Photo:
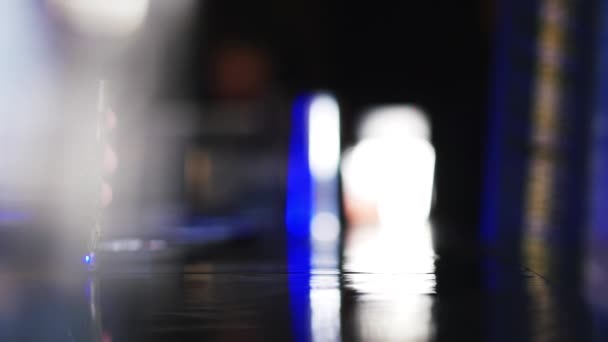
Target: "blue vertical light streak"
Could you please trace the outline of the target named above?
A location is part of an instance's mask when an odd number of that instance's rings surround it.
[[[308,156],[308,111],[311,101],[311,96],[301,96],[296,99],[292,113],[291,130],[289,152],[287,193],[286,214],[286,226],[290,236],[302,239],[308,239],[310,233],[309,228],[310,220],[312,213],[312,176],[310,170]]]
[[[331,131],[323,131],[324,128],[333,127],[331,121],[328,126],[319,127],[319,116],[337,120],[339,130],[339,111],[333,112],[335,99],[330,95],[322,93],[301,96],[296,99],[292,113],[289,153],[286,213],[285,212],[288,241],[288,275],[292,333],[294,341],[310,341],[314,333],[311,318],[311,283],[312,269],[319,266],[319,256],[336,251],[338,249],[321,250],[310,229],[314,216],[320,212],[330,212],[337,216],[339,211],[337,169],[334,177],[319,176],[319,157],[323,158],[323,148],[326,147],[331,151],[339,153],[330,146],[333,136]],[[340,131],[335,132],[339,140]],[[331,102],[328,109],[328,101]]]
[[[310,233],[310,223],[312,212],[312,177],[309,164],[308,151],[308,112],[312,99],[310,95],[302,95],[297,98],[294,104],[292,113],[288,168],[287,200],[285,213],[288,241],[288,280],[291,317],[291,325],[294,341],[310,341],[310,301],[309,294],[311,262]]]

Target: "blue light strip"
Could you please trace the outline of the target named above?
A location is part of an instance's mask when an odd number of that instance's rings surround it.
[[[312,100],[311,96],[305,95],[297,98],[294,104],[292,115],[288,165],[287,201],[285,214],[288,236],[288,269],[289,303],[291,315],[291,327],[294,341],[310,341],[310,305],[309,290],[311,265],[310,230],[310,223],[312,212],[312,176],[310,171],[308,153],[308,110]]]
[[[286,225],[289,235],[307,240],[310,234],[309,225],[312,212],[312,191],[311,187],[312,181],[312,177],[309,166],[308,153],[308,111],[311,101],[311,96],[301,96],[296,99],[293,109],[292,116],[288,168],[287,200],[286,207]]]

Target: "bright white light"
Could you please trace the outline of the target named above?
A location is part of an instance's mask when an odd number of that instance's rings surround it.
[[[432,310],[433,298],[419,293],[404,293],[404,287],[411,283],[413,276],[409,274],[404,280],[399,277],[391,276],[378,277],[375,284],[368,284],[354,289],[361,295],[358,306],[355,312],[355,320],[360,340],[381,341],[423,341],[432,340],[433,327],[432,322]],[[381,298],[377,298],[374,293],[381,293]]]
[[[346,195],[356,200],[375,205],[382,226],[402,226],[408,224],[421,224],[429,218],[432,201],[435,161],[435,151],[428,139],[430,129],[422,113],[414,108],[406,107],[387,107],[371,113],[370,117],[365,119],[360,131],[365,138],[352,149],[345,153],[343,161],[343,175]]]
[[[430,224],[426,223],[418,226],[411,226],[394,229],[384,227],[364,226],[354,229],[346,251],[345,269],[348,271],[344,279],[345,286],[357,292],[360,306],[355,313],[362,340],[388,340],[421,341],[429,339],[433,331],[431,312],[433,298],[426,295],[436,293],[436,282]],[[377,317],[384,317],[379,321]]]
[[[339,107],[335,99],[328,95],[323,94],[314,98],[309,108],[309,123],[308,127],[309,137],[309,161],[312,174],[318,180],[328,180],[336,177],[340,158],[340,116]]]
[[[387,146],[382,146],[386,157],[390,157],[382,164],[386,167],[381,174],[382,180],[381,193],[377,203],[380,222],[384,225],[400,225],[410,222],[418,223],[426,221],[429,217],[432,199],[435,159],[435,154],[431,144],[426,141],[416,138],[381,141]]]
[[[357,199],[377,204],[379,219],[385,224],[407,223],[412,221],[423,222],[428,218],[431,206],[434,174],[435,156],[434,150],[429,142],[421,139],[404,137],[400,139],[386,138],[366,140],[360,143],[345,156],[343,163],[343,170],[346,192]]]
[[[311,329],[312,341],[316,342],[327,341],[341,341],[340,326],[341,296],[340,291],[335,284],[330,288],[313,288],[311,283],[310,297],[311,313]]]
[[[64,15],[66,20],[78,31],[89,34],[96,34],[118,36],[122,36],[127,35],[139,28],[145,19],[149,5],[149,0],[48,0],[49,3],[60,11]]]
[[[374,202],[379,198],[379,188],[376,184],[378,180],[379,167],[377,167],[377,163],[383,159],[381,155],[377,153],[379,148],[373,141],[366,141],[358,144],[353,148],[346,151],[343,158],[342,165],[342,171],[345,184],[345,189],[349,195],[361,200],[366,200]]]
[[[435,257],[433,248],[430,223],[405,226],[358,226],[351,234],[345,254],[345,270],[356,272],[399,273],[404,272],[410,274],[433,274]],[[412,284],[417,292],[426,289],[430,292],[434,285],[434,278],[429,278],[427,282]]]
[[[394,105],[390,106],[384,106],[375,108],[366,113],[358,131],[359,139],[395,137],[414,137],[426,140],[430,140],[430,126],[424,113],[417,107],[405,105]]]
[[[338,217],[334,213],[326,212],[321,212],[315,214],[311,222],[311,233],[314,240],[322,242],[329,242],[334,241],[338,238],[340,230],[340,223]]]

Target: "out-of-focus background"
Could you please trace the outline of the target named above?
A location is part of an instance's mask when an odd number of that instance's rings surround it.
[[[412,341],[603,341],[606,337],[608,269],[606,234],[606,77],[605,54],[608,6],[605,0],[470,1],[466,2],[382,1],[361,3],[338,0],[251,1],[237,0],[6,0],[0,12],[0,315],[0,339],[10,341],[179,341],[183,340]]]

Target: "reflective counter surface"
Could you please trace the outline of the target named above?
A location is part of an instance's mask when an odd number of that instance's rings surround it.
[[[366,237],[367,245],[356,249],[356,239],[347,236],[344,252],[288,243],[286,248],[279,244],[269,250],[268,243],[246,242],[221,246],[212,252],[191,256],[181,261],[134,262],[127,254],[122,261],[100,266],[94,271],[49,271],[44,268],[34,269],[5,265],[0,268],[0,340],[6,341],[285,341],[602,341],[605,334],[602,323],[606,316],[600,304],[594,304],[602,294],[585,291],[557,286],[553,281],[527,268],[465,248],[450,249],[437,257],[412,242],[403,241],[393,247]]]

